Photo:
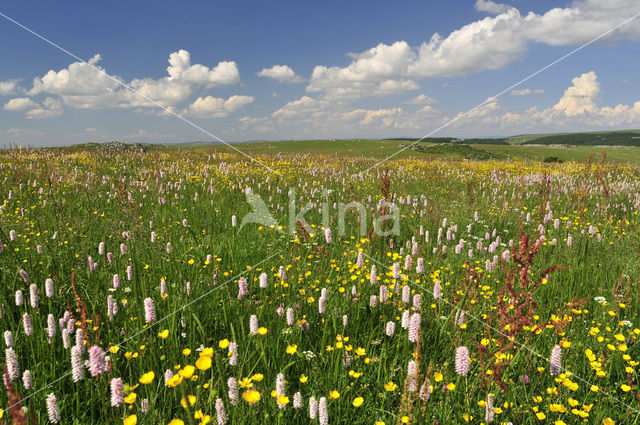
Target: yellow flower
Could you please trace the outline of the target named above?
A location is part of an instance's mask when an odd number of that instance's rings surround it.
[[[434,375],[434,380],[437,382],[439,382],[443,380],[443,374],[438,372],[437,371]]]
[[[261,335],[265,335],[268,331],[269,330],[265,327],[259,327],[257,332]]]
[[[189,395],[187,396],[189,403],[190,404],[188,405],[193,406],[197,400],[197,397],[194,395]],[[180,402],[183,408],[187,409],[187,400],[184,399],[186,398],[182,398]]]
[[[611,418],[607,417],[602,420],[602,424],[605,425],[615,425],[615,420],[614,422]]]
[[[191,365],[188,365],[186,366],[178,372],[180,376],[181,376],[188,379],[191,378],[191,377],[195,371],[195,367]]]
[[[624,384],[619,387],[625,392],[627,392],[631,390],[631,387],[629,385],[625,384]]]
[[[248,390],[242,394],[243,399],[249,404],[253,404],[259,401],[261,397],[261,395],[258,391],[252,390]]]
[[[340,397],[340,393],[336,390],[332,390],[331,392],[330,390],[329,397],[331,399],[336,399]]]
[[[397,387],[397,385],[391,381],[390,381],[384,385],[386,391],[389,392],[394,392]]]
[[[198,369],[204,371],[209,369],[212,365],[212,361],[211,357],[207,356],[203,356],[201,355],[195,364]]]
[[[307,376],[303,374],[304,375],[301,375],[299,379],[302,384],[303,382],[303,384],[307,382],[308,381],[308,377]]]
[[[453,391],[456,387],[456,385],[452,382],[448,384],[447,383],[446,387],[449,391]]]
[[[154,371],[150,371],[142,375],[142,376],[139,380],[140,383],[145,384],[149,384],[154,381],[155,375]]]
[[[280,405],[284,405],[288,404],[290,400],[289,397],[286,396],[282,394],[277,397],[277,401]]]
[[[134,404],[137,398],[137,394],[132,392],[124,398],[124,402],[128,404]]]
[[[355,352],[358,356],[366,355],[365,354],[365,349],[361,347],[358,347]]]
[[[295,344],[293,345],[289,345],[286,350],[286,353],[292,355],[296,353],[297,349],[297,345]]]
[[[123,425],[136,425],[137,423],[137,415],[133,414],[123,419]]]
[[[250,378],[243,378],[237,383],[239,384],[241,388],[251,388],[253,385]]]
[[[408,416],[402,416],[401,419],[401,423],[405,424],[409,422],[409,420]]]
[[[171,332],[167,329],[164,330],[158,333],[158,336],[163,339],[165,339],[169,336],[169,332]]]
[[[354,405],[352,406],[358,407],[362,405],[364,401],[363,397],[358,397],[354,399],[352,404]]]
[[[170,387],[175,387],[179,385],[183,380],[183,377],[179,374],[177,374],[171,378],[168,381],[167,379],[166,385]]]
[[[464,414],[463,415],[463,419],[466,421],[464,422],[468,422],[473,419],[473,416],[472,416],[467,413],[466,413]]]
[[[537,414],[536,412],[536,417],[540,420],[544,420],[546,417],[546,415],[542,412],[538,412]]]
[[[225,349],[229,346],[229,342],[230,343],[228,339],[224,339],[219,341],[219,346],[221,349]]]
[[[109,351],[114,354],[115,354],[119,351],[120,347],[118,346],[114,346],[110,347]]]
[[[202,411],[201,408],[194,413],[194,418],[197,419],[204,419],[206,417]]]
[[[180,419],[173,419],[172,421],[167,424],[170,425],[184,425],[184,421],[183,421]]]
[[[191,349],[187,348],[185,348],[182,352],[183,355],[188,356],[190,355],[191,351]]]
[[[260,382],[263,380],[264,376],[263,374],[257,373],[250,377],[250,381],[251,380],[255,382]]]

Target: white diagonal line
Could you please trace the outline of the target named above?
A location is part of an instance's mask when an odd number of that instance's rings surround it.
[[[145,332],[166,319],[174,315],[178,312],[183,310],[194,303],[209,295],[218,289],[219,289],[238,277],[252,270],[261,264],[281,253],[281,250],[270,256],[240,273],[234,276],[183,306],[175,310],[157,321],[152,323],[143,329],[130,336],[118,344],[113,344],[109,346],[117,346],[124,349],[123,344],[138,335]],[[6,407],[7,412],[12,407],[28,399],[41,392],[63,379],[73,374],[70,371],[18,401]]]
[[[440,301],[444,302],[453,308],[465,314],[465,317],[470,317],[474,320],[482,324],[517,345],[525,349],[537,357],[547,360],[547,358],[526,345],[517,341],[512,337],[510,337],[498,329],[492,326],[476,316],[467,311],[462,309],[443,298],[439,298]],[[636,413],[640,413],[640,410],[634,408],[622,401],[604,391],[598,386],[598,391],[604,395],[621,404],[630,409]],[[570,371],[561,365],[560,367],[563,371],[571,373],[571,376],[585,384],[589,385],[590,387],[594,385],[574,373],[575,372]],[[433,290],[429,291],[421,285],[415,282],[410,279],[406,278],[407,281],[419,288],[429,293],[433,298]],[[393,270],[392,268],[381,262],[362,252],[363,255],[378,264],[388,269]]]
[[[0,16],[11,22],[68,55],[90,67],[94,70],[102,74],[121,85],[135,94],[139,96],[177,118],[181,120],[205,134],[209,136],[253,161],[261,165],[277,175],[282,175],[270,167],[238,149],[214,134],[204,129],[188,119],[153,99],[141,93],[129,85],[112,76],[105,71],[84,60],[71,52],[26,26],[1,12]]]
[[[419,142],[456,122],[474,111],[484,106],[490,102],[523,83],[567,58],[609,34],[624,25],[640,16],[639,12],[621,23],[585,43],[540,69],[531,74],[486,100],[452,119],[419,139],[380,161],[363,171],[355,174],[363,174],[410,148]]]

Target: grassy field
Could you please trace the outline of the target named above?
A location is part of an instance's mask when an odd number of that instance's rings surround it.
[[[278,153],[307,154],[319,153],[327,155],[342,156],[385,158],[394,154],[393,158],[430,159],[464,159],[457,151],[456,145],[439,145],[442,149],[436,153],[418,152],[410,148],[398,153],[402,149],[413,142],[394,140],[344,140],[336,141],[320,140],[311,141],[270,142],[234,144],[233,146],[248,154],[274,154]],[[604,152],[607,162],[634,163],[640,163],[640,147],[555,146],[505,145],[470,145],[476,149],[485,151],[514,160],[522,160],[541,161],[547,157],[557,157],[563,161],[576,161],[581,162],[588,161],[591,156],[594,161],[600,161]],[[196,146],[181,148],[185,150],[221,150],[233,153],[233,149],[218,145],[213,145],[208,147]],[[432,144],[419,142],[424,147]]]
[[[0,396],[1,420],[14,423],[115,424],[354,424],[571,423],[640,424],[638,368],[640,250],[640,171],[637,148],[608,148],[606,162],[599,163],[600,148],[580,147],[574,149],[480,145],[473,147],[502,156],[503,160],[464,161],[446,151],[432,154],[410,150],[374,169],[369,169],[407,141],[320,141],[237,144],[256,162],[218,145],[151,148],[145,153],[104,154],[95,150],[16,150],[0,152],[0,288],[6,391]],[[537,160],[553,155],[569,162],[548,164]]]
[[[149,150],[163,152],[217,152],[238,153],[237,150],[252,155],[302,154],[318,154],[337,157],[376,158],[382,159],[391,156],[397,159],[465,159],[459,148],[460,143],[445,144],[439,143],[417,142],[416,146],[425,147],[434,146],[438,148],[434,151],[417,151],[411,148],[403,149],[412,144],[411,140],[389,140],[356,139],[352,140],[314,140],[238,143],[234,143],[230,147],[220,144],[210,144],[204,143],[169,145],[150,145]],[[548,157],[556,157],[563,161],[588,161],[590,157],[595,161],[600,161],[605,153],[605,162],[640,163],[640,147],[624,146],[555,146],[487,144],[470,144],[473,149],[490,153],[501,159],[540,161]],[[95,147],[87,149],[84,144],[61,149],[64,152],[73,152],[94,151]]]

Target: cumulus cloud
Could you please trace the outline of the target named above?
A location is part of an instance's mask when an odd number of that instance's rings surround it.
[[[424,94],[420,94],[420,95],[404,101],[403,103],[405,104],[422,105],[431,105],[436,103],[436,99],[433,98]]]
[[[555,131],[568,131],[590,129],[610,129],[622,126],[636,127],[640,125],[640,100],[630,105],[621,104],[614,106],[599,106],[597,102],[600,89],[600,84],[594,71],[590,71],[572,79],[571,84],[555,104],[549,107],[541,109],[533,106],[524,111],[513,111],[506,108],[496,99],[492,100],[488,106],[475,111],[453,125],[453,128],[473,128],[481,132],[483,124],[494,134],[499,132],[507,133],[530,131],[534,132]]]
[[[60,115],[63,111],[63,107],[62,102],[50,97],[46,97],[42,103],[42,105],[27,111],[26,116],[29,119],[45,118],[49,118],[54,117]]]
[[[332,98],[353,98],[401,93],[418,88],[418,81],[423,78],[463,76],[485,70],[500,69],[524,57],[530,44],[535,42],[553,45],[576,45],[590,41],[619,24],[640,10],[637,0],[618,0],[607,2],[596,0],[574,1],[569,7],[552,9],[543,14],[529,13],[522,15],[518,9],[489,1],[478,0],[475,8],[495,14],[462,26],[445,37],[436,33],[419,46],[412,47],[405,41],[399,41],[389,44],[381,43],[361,53],[348,54],[354,60],[345,67],[317,65],[314,69],[306,90],[311,93],[320,93]],[[640,26],[628,23],[597,41],[608,42],[615,40],[640,40]]]
[[[389,129],[409,129],[419,131],[436,124],[441,113],[429,105],[425,105],[415,110],[396,107],[373,109],[349,107],[349,103],[334,102],[324,98],[313,98],[306,95],[301,98],[288,102],[269,116],[242,120],[242,128],[259,131],[259,129],[272,129],[277,125],[279,129],[288,127],[295,131],[301,127],[308,134],[315,134],[327,136],[346,135],[356,136],[364,134],[368,131],[373,131]]]
[[[17,111],[23,111],[31,109],[38,107],[37,103],[28,98],[20,97],[22,98],[15,98],[11,99],[5,104],[3,108],[4,110],[16,112]]]
[[[236,62],[223,61],[211,68],[204,65],[191,63],[190,53],[184,49],[170,54],[167,76],[158,79],[148,78],[136,78],[128,82],[117,76],[107,75],[106,70],[100,65],[101,55],[96,54],[87,63],[79,62],[72,63],[66,68],[59,70],[51,70],[41,77],[34,78],[32,88],[26,92],[31,96],[45,94],[58,96],[61,101],[45,100],[40,108],[31,108],[27,115],[29,118],[53,116],[61,112],[62,104],[82,109],[158,107],[158,103],[173,110],[188,102],[197,89],[206,89],[217,86],[235,84],[241,80]],[[227,109],[235,107],[236,100],[232,100]],[[123,82],[136,91],[130,90],[122,85]]]
[[[173,81],[179,81],[183,83],[191,83],[211,86],[212,85],[237,84],[240,80],[239,71],[235,62],[231,61],[226,61],[220,62],[215,68],[209,68],[200,64],[191,64],[190,52],[181,49],[180,51],[171,53],[169,59],[170,66],[166,69],[169,75],[168,80]]]
[[[526,89],[516,90],[512,90],[510,93],[511,96],[525,96],[530,95],[541,94],[545,92],[545,90],[543,89],[537,89],[531,90],[533,89]]]
[[[184,112],[189,115],[204,118],[212,118],[228,116],[230,114],[239,110],[246,105],[251,103],[255,100],[253,96],[234,95],[226,99],[209,96],[197,98]]]
[[[393,129],[395,133],[414,137],[421,136],[457,118],[462,117],[435,135],[494,136],[500,134],[516,134],[526,132],[569,131],[591,129],[609,129],[622,126],[629,127],[640,127],[640,101],[628,105],[602,106],[598,104],[600,85],[594,70],[574,77],[564,93],[559,93],[557,102],[545,108],[532,106],[525,110],[513,110],[507,107],[496,97],[487,98],[483,106],[465,115],[461,112],[449,117],[433,107],[428,96],[419,95],[404,102],[407,108],[393,107],[373,109],[351,107],[345,102],[334,102],[322,96],[318,97],[303,96],[287,103],[267,117],[242,119],[242,128],[252,130],[276,128],[280,130],[287,128],[321,136],[341,137],[379,134],[388,129]],[[542,89],[528,89],[530,94],[540,93]]]
[[[275,65],[270,68],[264,68],[255,75],[269,78],[274,79],[281,82],[297,83],[303,81],[302,77],[296,74],[289,66],[285,65]]]
[[[486,12],[492,14],[497,14],[505,12],[509,7],[509,6],[495,2],[490,0],[477,0],[475,4],[475,9],[482,12]]]
[[[344,113],[343,116],[348,119],[355,118],[359,120],[359,124],[370,124],[379,121],[385,126],[389,127],[393,126],[395,118],[403,112],[402,108],[393,107],[395,108],[381,109],[376,110],[358,109]]]
[[[272,116],[282,121],[288,119],[305,116],[310,118],[315,114],[321,113],[329,106],[329,102],[312,98],[308,96],[303,96],[299,99],[288,102],[279,109],[272,113]]]
[[[4,105],[3,109],[8,111],[17,112],[21,112],[26,111],[26,117],[30,119],[35,118],[50,118],[61,114],[63,109],[61,102],[50,97],[45,98],[41,105],[30,99],[22,97],[24,98],[15,98],[11,99]]]
[[[559,101],[553,108],[554,110],[561,111],[568,116],[573,116],[596,112],[597,108],[595,102],[595,98],[600,90],[600,86],[595,71],[591,71],[573,79],[572,80],[573,85],[567,89],[562,97]]]
[[[15,94],[17,90],[19,80],[17,79],[11,79],[13,80],[0,81],[0,95],[3,95],[2,96]]]

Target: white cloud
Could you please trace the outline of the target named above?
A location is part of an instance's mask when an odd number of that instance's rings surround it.
[[[420,95],[404,101],[403,103],[405,104],[422,105],[431,105],[436,103],[436,99],[433,98],[424,94],[420,94]]]
[[[230,114],[239,110],[246,105],[251,103],[255,100],[253,96],[234,95],[225,100],[226,99],[211,97],[213,96],[200,97],[183,112],[186,114],[202,118],[211,118],[228,116]]]
[[[63,107],[62,103],[58,100],[54,99],[50,97],[46,97],[42,103],[42,106],[38,106],[30,110],[26,114],[27,119],[48,118],[54,117],[60,115],[63,111]]]
[[[72,107],[84,109],[157,107],[158,104],[174,109],[188,102],[198,88],[209,88],[220,85],[237,84],[240,80],[239,72],[235,62],[223,61],[212,68],[199,64],[192,64],[189,51],[181,50],[170,54],[167,70],[168,76],[159,79],[147,78],[136,78],[127,83],[121,77],[105,75],[106,70],[99,65],[102,56],[95,54],[88,63],[78,62],[71,63],[68,67],[57,71],[51,70],[43,76],[34,79],[33,86],[27,93],[33,96],[44,93],[59,96],[63,103]],[[45,107],[32,113],[32,117],[50,115],[60,110],[51,103],[49,107]],[[137,94],[120,84],[125,83],[137,92]]]
[[[274,79],[280,82],[298,83],[303,81],[302,77],[296,74],[289,66],[285,65],[275,65],[270,68],[264,68],[255,75],[269,78]]]
[[[12,128],[4,132],[7,134],[16,137],[20,138],[27,137],[43,136],[46,134],[45,133],[39,130],[31,129],[24,129]]]
[[[272,132],[276,129],[275,128],[270,118],[268,117],[256,117],[244,116],[240,118],[239,117],[238,122],[240,122],[240,128],[244,130],[249,128],[253,132],[267,133]]]
[[[22,97],[23,98],[15,98],[11,99],[5,104],[3,108],[4,110],[16,112],[17,111],[23,111],[31,109],[38,107],[38,104],[30,99]]]
[[[482,12],[486,12],[492,14],[497,14],[505,12],[509,7],[509,6],[489,0],[477,0],[475,4],[475,9]]]
[[[533,90],[528,88],[526,89],[516,90],[512,90],[510,93],[511,96],[523,96],[539,94],[542,94],[546,91],[543,89],[535,89]]]
[[[240,81],[239,71],[235,62],[231,61],[226,61],[220,62],[215,68],[209,68],[200,64],[191,64],[190,52],[181,49],[180,51],[171,53],[169,59],[170,66],[166,69],[169,75],[168,80],[173,81],[179,81],[183,83],[190,83],[206,85],[222,85],[235,84]]]
[[[308,96],[303,96],[299,99],[289,102],[279,109],[272,113],[272,116],[280,120],[284,120],[304,116],[309,117],[321,112],[329,106],[329,102],[312,98]]]
[[[17,112],[26,111],[26,117],[30,119],[35,118],[50,118],[61,114],[63,109],[61,102],[48,96],[42,103],[42,106],[28,98],[15,98],[10,100],[4,105],[3,109],[8,111]]]
[[[529,13],[523,16],[517,9],[490,1],[478,0],[475,5],[477,9],[495,14],[465,25],[446,36],[434,33],[429,40],[416,47],[412,47],[405,41],[399,41],[389,44],[381,43],[361,53],[348,54],[354,60],[345,67],[332,67],[321,65],[315,67],[306,90],[311,93],[319,93],[331,98],[355,98],[395,94],[417,89],[419,80],[428,77],[449,77],[462,76],[486,70],[500,69],[524,57],[530,44],[538,42],[553,45],[575,45],[587,42],[616,26],[640,10],[637,0],[576,0],[569,7],[552,9],[543,14]],[[613,40],[640,40],[640,25],[628,23],[602,38],[597,42],[609,42]]]
[[[387,45],[382,43],[360,54],[349,54],[355,60],[345,68],[318,66],[314,68],[309,84],[306,89],[309,92],[322,92],[333,98],[355,98],[367,96],[382,96],[401,93],[419,88],[417,83],[408,78],[408,66],[416,60],[415,54],[406,42],[402,41]]]
[[[348,119],[354,118],[360,120],[358,124],[369,124],[379,122],[388,127],[392,127],[395,122],[395,118],[403,112],[402,108],[396,108],[380,109],[376,110],[358,109],[344,113],[343,116]]]
[[[571,80],[573,85],[567,89],[562,97],[559,101],[553,108],[554,110],[561,111],[568,116],[574,116],[589,113],[593,113],[597,111],[595,100],[596,95],[599,93],[600,87],[596,74],[593,70]]]
[[[13,80],[0,81],[0,95],[4,96],[7,95],[11,95],[16,93],[18,87],[17,85],[19,81],[18,79],[11,79]]]
[[[615,129],[621,126],[630,127],[640,127],[640,100],[630,105],[599,106],[597,102],[600,86],[595,71],[590,71],[572,79],[572,85],[565,90],[563,94],[555,105],[542,109],[533,106],[522,112],[508,110],[495,98],[488,105],[468,115],[451,126],[460,131],[468,131],[477,134],[510,134],[528,132],[572,131],[594,129]]]
[[[525,132],[570,131],[627,127],[640,127],[640,101],[628,105],[600,106],[597,101],[600,88],[596,73],[592,71],[575,77],[556,103],[545,108],[530,107],[524,111],[510,110],[494,97],[487,98],[483,106],[467,114],[435,135],[493,136],[501,134],[517,134]],[[316,98],[305,96],[287,103],[268,117],[242,119],[242,129],[253,131],[263,128],[282,130],[286,128],[306,134],[313,134],[317,137],[353,137],[374,136],[392,128],[395,134],[417,137],[445,124],[463,112],[447,117],[428,103],[430,98],[425,95],[419,95],[403,103],[411,105],[418,105],[418,109],[391,107],[377,109],[351,108],[347,103],[333,102],[322,96]],[[527,94],[540,93],[542,89],[528,89]]]
[[[87,63],[79,62],[72,63],[66,68],[59,71],[51,70],[41,77],[34,78],[33,82],[33,86],[28,92],[29,95],[37,95],[42,93],[46,93],[61,96],[65,104],[73,106],[84,107],[81,99],[79,103],[77,99],[97,98],[106,99],[113,95],[116,89],[121,87],[118,77],[110,78],[104,73],[104,69],[97,64],[101,59],[100,55],[96,54]],[[101,106],[101,102],[88,102],[92,108]]]
[[[578,45],[589,41],[627,20],[640,11],[640,4],[635,0],[585,0],[581,1],[574,1],[569,7],[552,9],[541,15],[530,13],[523,19],[528,37],[533,41],[554,45]],[[600,41],[625,40],[636,41],[640,40],[640,26],[634,21],[631,21],[604,37]]]
[[[254,130],[258,127],[263,127],[271,126],[288,127],[295,131],[296,129],[303,128],[306,133],[328,136],[332,135],[342,137],[348,135],[357,137],[372,131],[390,129],[402,129],[421,130],[436,124],[441,113],[428,104],[414,111],[396,107],[382,108],[378,109],[352,108],[346,103],[333,102],[325,98],[312,98],[307,95],[287,103],[267,117],[252,119],[243,119],[243,128],[248,128]]]

